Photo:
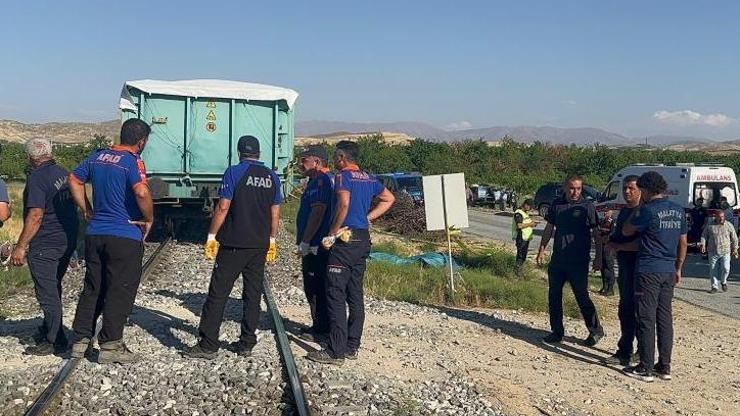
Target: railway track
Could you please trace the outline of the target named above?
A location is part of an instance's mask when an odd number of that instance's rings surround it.
[[[290,397],[296,413],[301,416],[308,416],[312,414],[299,375],[282,319],[269,284],[265,284],[264,294],[267,306],[267,310],[274,327],[274,332],[287,384],[291,388]],[[53,378],[24,414],[30,416],[49,414],[56,414],[53,410],[53,405],[57,400],[66,382],[71,379],[82,359],[76,359],[68,358],[63,361]],[[171,246],[172,239],[168,238],[159,244],[143,265],[142,276],[142,282],[147,281]]]

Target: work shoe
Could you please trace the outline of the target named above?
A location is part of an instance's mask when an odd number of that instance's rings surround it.
[[[253,346],[246,343],[240,340],[240,341],[233,342],[227,345],[226,349],[236,354],[241,357],[246,357],[250,356]]]
[[[182,351],[181,355],[187,358],[207,359],[211,360],[216,358],[218,354],[218,351],[210,351],[203,349],[199,342],[195,345],[187,347]]]
[[[596,345],[606,334],[602,329],[602,332],[595,333],[591,334],[585,339],[584,339],[583,343],[585,346],[592,347]]]
[[[544,343],[558,343],[562,342],[563,336],[554,332],[543,338]]]
[[[727,292],[728,288],[728,285],[725,283],[724,283],[721,285],[722,289],[723,292]]]
[[[654,377],[651,370],[646,369],[643,364],[639,364],[635,366],[629,367],[623,369],[623,373],[628,376],[645,382],[654,382]]]
[[[325,364],[331,364],[340,366],[344,364],[344,358],[337,358],[333,357],[325,350],[320,350],[318,351],[312,351],[307,354],[307,358],[312,361]]]
[[[46,340],[35,345],[29,346],[25,348],[24,353],[26,355],[42,356],[46,356],[51,355],[55,353],[55,348],[54,344],[50,343]]]
[[[714,294],[718,292],[718,289],[716,287],[712,287],[710,291],[709,292],[710,294]]]
[[[611,365],[621,365],[626,367],[637,364],[638,359],[636,354],[631,354],[633,355],[627,356],[622,354],[616,353],[606,358],[602,361],[606,364]]]
[[[72,344],[72,349],[71,358],[79,359],[83,358],[87,354],[92,353],[92,341],[88,338],[84,338]]]
[[[352,350],[348,350],[344,357],[345,358],[351,360],[357,360],[358,358],[358,349],[354,349]]]
[[[97,361],[101,364],[117,363],[122,364],[131,363],[140,361],[141,357],[137,354],[128,349],[128,347],[120,340],[116,341],[111,341],[100,344],[100,353]]]
[[[667,381],[672,379],[670,365],[666,365],[659,363],[658,363],[654,366],[653,370],[657,377],[661,379],[662,380],[666,380]]]

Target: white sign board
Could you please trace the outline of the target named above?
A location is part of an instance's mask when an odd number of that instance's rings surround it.
[[[464,173],[426,176],[423,177],[423,186],[427,231],[441,230],[445,230],[445,225],[458,229],[469,227]],[[447,217],[445,222],[445,212]]]

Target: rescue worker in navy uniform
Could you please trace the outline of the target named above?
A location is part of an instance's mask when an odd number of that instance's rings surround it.
[[[564,183],[563,196],[555,201],[545,217],[547,224],[545,228],[536,261],[538,265],[543,265],[545,250],[554,232],[554,247],[548,270],[548,299],[551,333],[543,339],[546,343],[560,343],[564,335],[562,295],[564,284],[569,282],[589,333],[583,344],[587,346],[595,346],[606,334],[600,323],[597,312],[588,292],[588,282],[590,251],[592,239],[596,242],[596,257],[593,262],[593,268],[596,272],[601,266],[601,242],[598,234],[596,210],[593,204],[582,196],[583,182],[580,176],[572,175]]]
[[[327,235],[332,218],[331,206],[333,195],[333,177],[329,174],[327,150],[322,146],[316,145],[310,147],[300,155],[301,165],[305,174],[309,179],[301,198],[301,202],[296,221],[296,236],[299,253],[302,257],[302,271],[304,282],[304,290],[309,304],[312,321],[312,326],[301,334],[302,339],[314,342],[320,339],[325,339],[329,331],[329,323],[326,306],[326,291],[325,287],[328,250],[321,245],[322,238]]]
[[[364,322],[364,305],[363,280],[365,268],[371,245],[369,233],[369,224],[387,211],[395,201],[395,197],[378,179],[364,171],[357,164],[359,149],[357,143],[349,141],[340,141],[336,146],[333,161],[338,172],[335,177],[334,185],[336,202],[333,210],[335,214],[327,236],[322,241],[322,245],[330,248],[327,270],[326,287],[327,305],[330,324],[330,332],[327,349],[309,353],[307,358],[317,362],[341,365],[345,358],[356,359],[361,340]],[[372,208],[372,201],[377,197],[378,203]]]
[[[142,274],[143,243],[152,227],[153,219],[153,203],[147,180],[145,166],[139,155],[145,147],[151,130],[146,123],[138,119],[128,119],[121,127],[120,144],[107,149],[96,150],[70,174],[70,189],[75,203],[84,213],[89,222],[86,230],[85,245],[86,273],[73,324],[75,335],[72,358],[81,358],[91,349],[97,318],[102,312],[102,328],[98,335],[98,343],[101,349],[98,359],[100,363],[125,363],[139,361],[139,356],[128,349],[123,340],[123,328],[132,310]],[[93,191],[93,209],[89,204],[84,183],[91,183]]]
[[[637,252],[639,248],[639,235],[625,237],[622,233],[624,225],[634,210],[639,209],[641,194],[637,185],[638,175],[627,175],[622,182],[622,191],[626,206],[621,208],[608,243],[611,249],[617,252],[619,298],[618,311],[621,332],[617,351],[603,361],[608,364],[620,364],[624,366],[628,366],[635,361],[634,353],[634,342],[636,334],[636,320],[634,302],[634,284],[637,261]]]
[[[673,336],[672,304],[674,289],[680,282],[687,249],[687,227],[685,213],[683,207],[669,200],[665,195],[667,183],[661,175],[653,170],[639,176],[637,184],[640,189],[643,203],[639,209],[634,210],[626,222],[622,232],[625,237],[630,237],[639,233],[640,241],[635,282],[635,303],[639,360],[639,364],[623,369],[626,375],[647,382],[652,382],[655,374],[662,380],[671,380],[671,371]],[[656,333],[659,356],[658,362],[654,365],[655,357]]]
[[[276,173],[260,161],[260,144],[256,136],[241,136],[237,145],[241,163],[229,167],[224,174],[219,194],[220,198],[212,219],[205,248],[205,258],[215,261],[207,297],[202,309],[198,343],[185,349],[183,355],[190,358],[214,359],[220,347],[219,332],[227,300],[237,278],[241,274],[243,278],[241,335],[239,340],[229,344],[227,349],[241,356],[249,356],[257,340],[256,336],[266,261],[274,261],[277,254],[276,236],[280,219],[281,183]]]
[[[76,209],[70,194],[68,182],[68,172],[57,164],[53,158],[51,141],[44,139],[31,139],[26,144],[26,151],[31,168],[23,194],[24,214],[24,222],[23,229],[11,257],[11,263],[16,266],[21,266],[28,262],[29,267],[34,284],[35,293],[44,317],[36,345],[27,347],[24,353],[32,355],[47,355],[64,352],[67,348],[67,340],[62,323],[62,281],[77,243],[78,221]]]

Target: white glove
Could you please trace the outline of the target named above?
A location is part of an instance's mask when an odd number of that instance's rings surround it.
[[[322,246],[327,250],[333,246],[335,242],[337,237],[333,235],[325,236],[322,240]]]
[[[297,246],[297,250],[299,254],[303,257],[304,257],[310,253],[310,244],[305,242],[302,242]]]

